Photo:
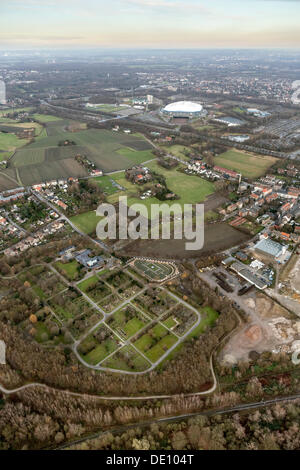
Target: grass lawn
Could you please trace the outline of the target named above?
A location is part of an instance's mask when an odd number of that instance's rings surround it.
[[[117,328],[120,328],[125,334],[126,339],[130,338],[140,330],[147,324],[139,318],[138,315],[128,321],[126,321],[125,313],[122,309],[115,313],[111,318],[109,322],[109,326],[117,331]]]
[[[213,326],[219,316],[219,313],[212,308],[208,306],[201,310],[202,318],[200,324],[192,331],[188,337],[191,338],[191,337],[196,338],[201,334],[204,333],[207,328]]]
[[[124,327],[125,328],[123,328],[128,338],[131,337],[146,325],[145,324],[143,321],[136,317],[128,321]]]
[[[76,260],[69,261],[71,262],[65,263],[59,262],[55,263],[55,266],[58,270],[63,272],[66,277],[70,280],[75,280],[78,276],[79,269],[80,265],[79,264]]]
[[[80,344],[88,346],[89,344],[94,345],[93,349],[87,354],[80,354],[86,362],[90,364],[95,365],[102,361],[109,355],[113,352],[118,349],[118,339],[112,333],[111,336],[106,339],[100,343],[95,340],[91,334]],[[99,327],[103,329],[103,326]]]
[[[168,330],[158,323],[150,330],[140,338],[134,343],[135,347],[145,354],[149,358],[151,362],[156,362],[172,345],[176,343],[177,339],[174,335],[168,333]]]
[[[114,182],[109,176],[105,175],[93,178],[92,177],[90,181],[91,181],[97,184],[100,188],[106,195],[110,195],[120,191],[118,187],[117,187],[112,183]]]
[[[131,371],[143,371],[149,368],[151,364],[139,354],[137,353],[135,349],[127,345],[122,348],[101,364],[104,367],[120,370]]]
[[[100,344],[98,344],[91,352],[84,356],[83,357],[86,362],[90,364],[95,365],[102,361],[106,357],[110,354],[117,349],[116,343],[113,340],[109,339]]]
[[[0,162],[5,161],[7,161],[13,154],[13,152],[0,152]]]
[[[144,354],[149,358],[151,362],[155,362],[164,354],[177,342],[177,338],[173,335],[169,334],[163,338],[153,347]]]
[[[23,108],[9,108],[2,110],[0,110],[0,116],[3,117],[7,115],[8,114],[18,113],[23,112],[29,112],[33,109],[29,107],[25,107]]]
[[[188,147],[181,145],[172,145],[170,146],[162,146],[161,148],[168,153],[169,153],[185,161],[187,161],[190,159],[188,155],[185,154],[185,152],[191,153],[191,149]]]
[[[81,231],[86,234],[93,234],[96,230],[96,229],[98,222],[103,218],[97,216],[95,211],[90,211],[72,217],[70,218],[71,222],[75,224],[79,229]]]
[[[210,130],[214,129],[214,126],[210,125],[196,125],[192,126],[196,128],[195,129],[199,131]]]
[[[78,284],[78,288],[84,292],[85,293],[86,293],[88,288],[92,285],[98,282],[99,280],[99,278],[95,275],[92,276],[86,279]]]
[[[244,176],[253,179],[257,178],[265,174],[268,168],[270,168],[275,162],[276,164],[277,159],[273,157],[267,156],[254,155],[241,152],[234,150],[230,150],[214,158],[215,165],[235,171],[242,174]]]
[[[237,106],[238,107],[235,107],[234,106],[233,111],[237,113],[244,114],[245,112],[245,110]]]
[[[208,306],[201,310],[202,316],[202,320],[199,325],[195,328],[193,330],[187,337],[186,341],[190,340],[193,338],[197,338],[205,332],[206,328],[214,325],[219,315],[219,313],[212,308]],[[182,342],[171,352],[169,356],[162,361],[157,368],[162,369],[166,362],[170,360],[175,358],[185,346],[185,342]]]
[[[205,201],[207,197],[215,192],[215,188],[214,184],[197,176],[184,174],[176,170],[177,169],[168,170],[161,167],[155,162],[151,162],[148,166],[150,170],[153,170],[165,177],[169,189],[179,196],[180,196],[180,200],[176,201],[182,205],[185,204],[194,204]],[[174,201],[170,202],[174,204]]]
[[[205,221],[208,222],[216,220],[220,217],[219,216],[216,212],[212,211],[209,211],[205,213]]]
[[[163,323],[166,327],[170,329],[176,326],[177,323],[176,322],[173,317],[174,316],[170,316],[170,317],[166,319]]]
[[[91,107],[87,107],[87,110],[89,111],[98,110],[96,111],[101,111],[109,113],[113,113],[126,109],[126,108],[112,104],[98,104],[98,105]]]

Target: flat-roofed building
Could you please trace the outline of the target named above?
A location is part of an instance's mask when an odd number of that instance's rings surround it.
[[[278,243],[270,239],[262,239],[255,245],[254,249],[259,252],[265,255],[270,256],[275,258],[279,258],[286,251],[286,247],[285,247]]]

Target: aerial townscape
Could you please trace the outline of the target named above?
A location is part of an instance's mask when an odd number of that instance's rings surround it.
[[[108,451],[293,450],[300,449],[300,218],[300,92],[300,48],[275,49],[222,47],[119,49],[77,48],[13,47],[5,40],[0,52],[0,450],[104,450]],[[166,230],[166,212],[171,230],[182,221],[181,214],[189,205],[193,227],[198,231],[196,207],[203,207],[202,227],[204,242],[201,249],[186,249],[190,237]],[[100,237],[98,228],[105,218],[99,207],[112,208],[116,225],[114,236]],[[136,211],[141,213],[136,237],[130,236]],[[122,220],[124,208],[128,211],[128,227]],[[155,216],[158,204],[162,215]]]

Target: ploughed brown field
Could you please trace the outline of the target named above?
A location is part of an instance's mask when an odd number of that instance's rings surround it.
[[[130,243],[122,250],[118,254],[126,256],[141,256],[157,258],[169,258],[176,259],[195,258],[200,257],[209,253],[217,253],[245,242],[251,238],[250,236],[243,233],[224,223],[217,224],[210,224],[205,227],[205,242],[203,250],[193,251],[185,251],[185,240],[140,240]]]

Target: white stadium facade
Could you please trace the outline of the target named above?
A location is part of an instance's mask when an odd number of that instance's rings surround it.
[[[202,116],[203,110],[203,106],[199,104],[194,102],[184,101],[172,103],[162,109],[162,113],[166,116],[177,118],[182,118],[191,119]]]

